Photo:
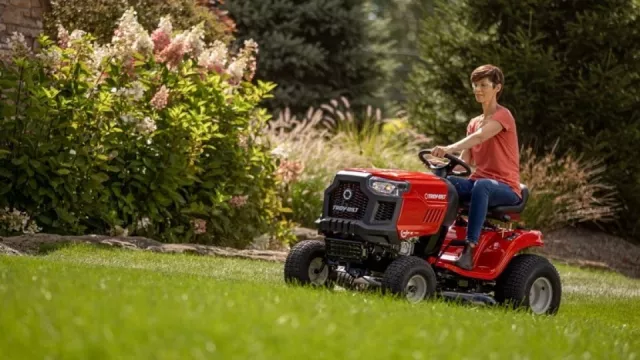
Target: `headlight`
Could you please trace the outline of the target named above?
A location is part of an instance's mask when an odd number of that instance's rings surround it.
[[[369,179],[368,185],[371,190],[376,193],[382,195],[398,197],[409,189],[409,184],[405,182],[400,182],[374,177]]]

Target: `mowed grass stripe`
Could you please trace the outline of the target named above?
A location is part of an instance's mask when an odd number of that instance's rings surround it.
[[[42,258],[0,257],[0,301],[2,308],[0,319],[0,354],[7,359],[50,358],[54,359],[119,358],[155,359],[200,358],[242,359],[329,358],[336,359],[441,358],[445,359],[586,358],[629,359],[638,354],[638,299],[633,297],[568,294],[559,315],[550,319],[498,309],[488,309],[433,302],[414,305],[373,294],[322,291],[284,286],[281,278],[282,265],[267,262],[76,247],[60,250]],[[605,277],[613,276],[561,267],[561,271]],[[618,283],[638,286],[637,282],[614,277]]]

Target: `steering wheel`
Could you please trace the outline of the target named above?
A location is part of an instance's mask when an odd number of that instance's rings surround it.
[[[425,158],[425,154],[426,155],[432,154],[430,149],[424,149],[419,152],[419,157],[421,161],[437,175],[441,177],[445,177],[451,174],[457,176],[465,177],[471,175],[472,170],[468,164],[461,159],[457,157],[446,153],[444,157],[451,161],[447,164],[437,166],[433,165],[430,161]],[[453,171],[453,169],[458,165],[459,165],[465,168],[465,171],[461,172]]]

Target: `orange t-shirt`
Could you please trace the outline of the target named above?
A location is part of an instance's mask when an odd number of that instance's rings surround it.
[[[519,148],[515,120],[510,111],[506,108],[498,105],[497,111],[490,117],[502,124],[503,130],[491,138],[480,144],[475,146],[470,149],[472,163],[475,162],[476,168],[470,178],[475,180],[484,178],[493,179],[504,183],[511,187],[518,196],[522,198],[520,187],[519,158]],[[480,117],[471,120],[467,128],[467,135],[474,133],[480,124]]]

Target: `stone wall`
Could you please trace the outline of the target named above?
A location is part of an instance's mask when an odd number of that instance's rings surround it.
[[[28,44],[32,46],[37,46],[37,36],[41,33],[43,25],[42,21],[44,12],[49,8],[49,0],[0,0],[0,53],[5,49],[5,42],[10,37],[13,32],[19,32],[23,34]]]

